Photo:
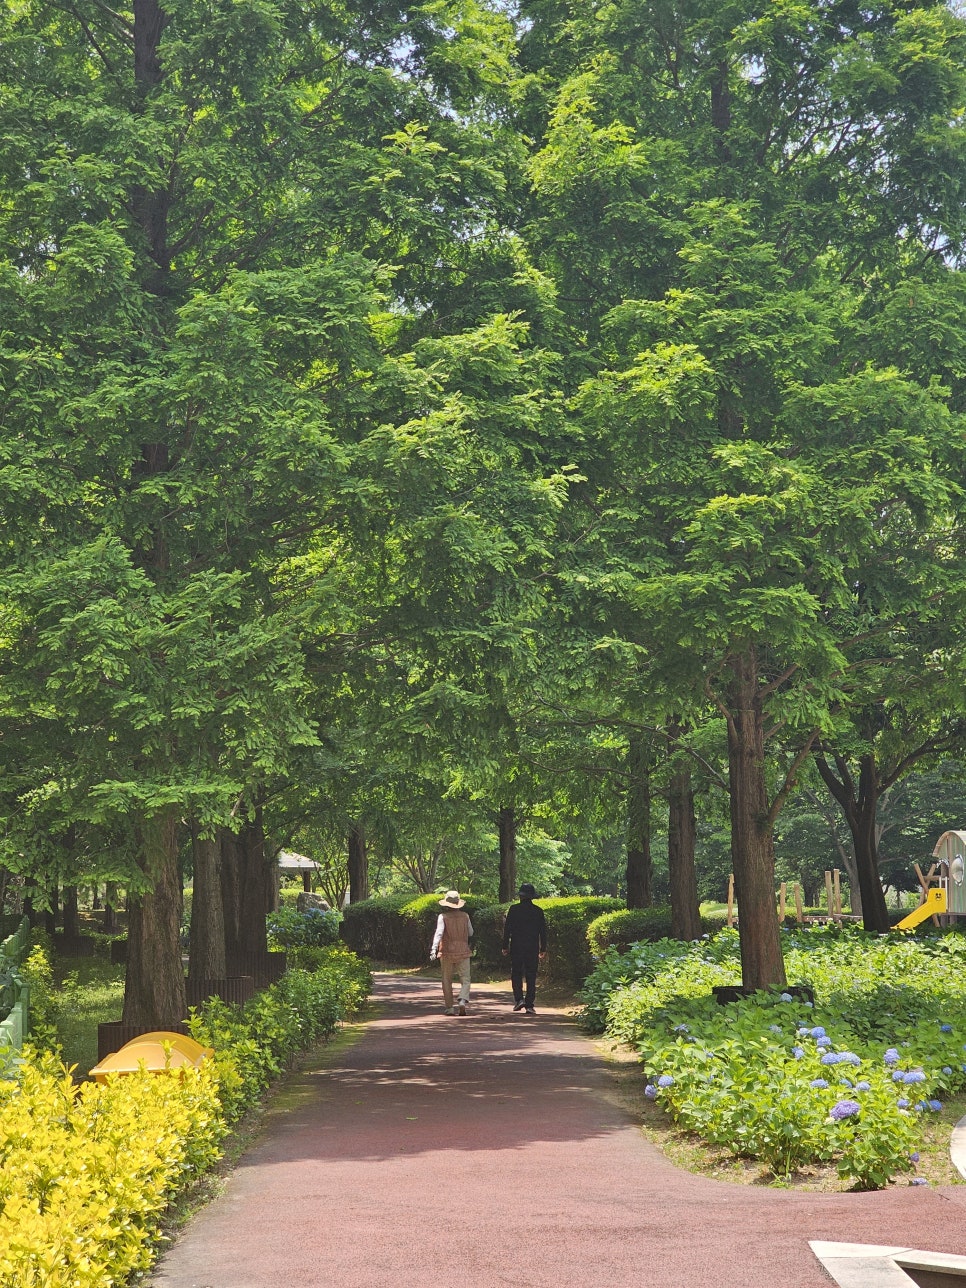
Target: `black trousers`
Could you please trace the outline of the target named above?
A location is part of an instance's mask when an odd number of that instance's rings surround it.
[[[539,957],[539,953],[536,949],[531,952],[519,954],[511,951],[511,980],[514,998],[515,1002],[523,1001],[526,1006],[534,1006],[536,979]],[[524,979],[526,984],[526,992],[524,993]]]

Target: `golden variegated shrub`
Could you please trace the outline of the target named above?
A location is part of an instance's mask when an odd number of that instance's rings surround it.
[[[174,1074],[137,1073],[102,1083],[75,1085],[67,1070],[51,1056],[36,1055],[26,1061],[17,1080],[0,1083],[0,1283],[6,1288],[110,1288],[150,1265],[159,1217],[173,1194],[216,1160],[224,1130],[217,1093],[217,1076],[212,1063]]]

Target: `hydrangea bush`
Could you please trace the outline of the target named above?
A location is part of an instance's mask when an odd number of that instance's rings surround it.
[[[648,1098],[661,1102],[678,1123],[738,1155],[761,1158],[780,1177],[807,1163],[831,1163],[858,1188],[874,1189],[915,1168],[920,1116],[941,1110],[943,1097],[966,1087],[966,938],[954,933],[928,938],[876,937],[851,928],[819,927],[783,932],[787,977],[814,989],[815,1006],[790,995],[761,993],[722,1008],[710,995],[713,985],[740,983],[738,934],[731,930],[691,944],[669,941],[634,945],[627,954],[606,953],[585,987],[583,1019],[588,1028],[635,1046],[646,1069]]]

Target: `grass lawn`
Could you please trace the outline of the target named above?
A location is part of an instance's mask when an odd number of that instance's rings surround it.
[[[125,969],[123,965],[113,965],[104,957],[55,959],[55,1022],[64,1060],[68,1067],[75,1066],[75,1078],[85,1078],[97,1060],[97,1027],[99,1023],[120,1019],[123,1002]]]

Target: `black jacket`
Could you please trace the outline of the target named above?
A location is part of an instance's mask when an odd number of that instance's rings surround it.
[[[511,906],[507,913],[503,937],[503,949],[510,949],[513,956],[524,956],[547,951],[547,929],[545,915],[541,908],[528,900],[522,900],[517,904]]]

